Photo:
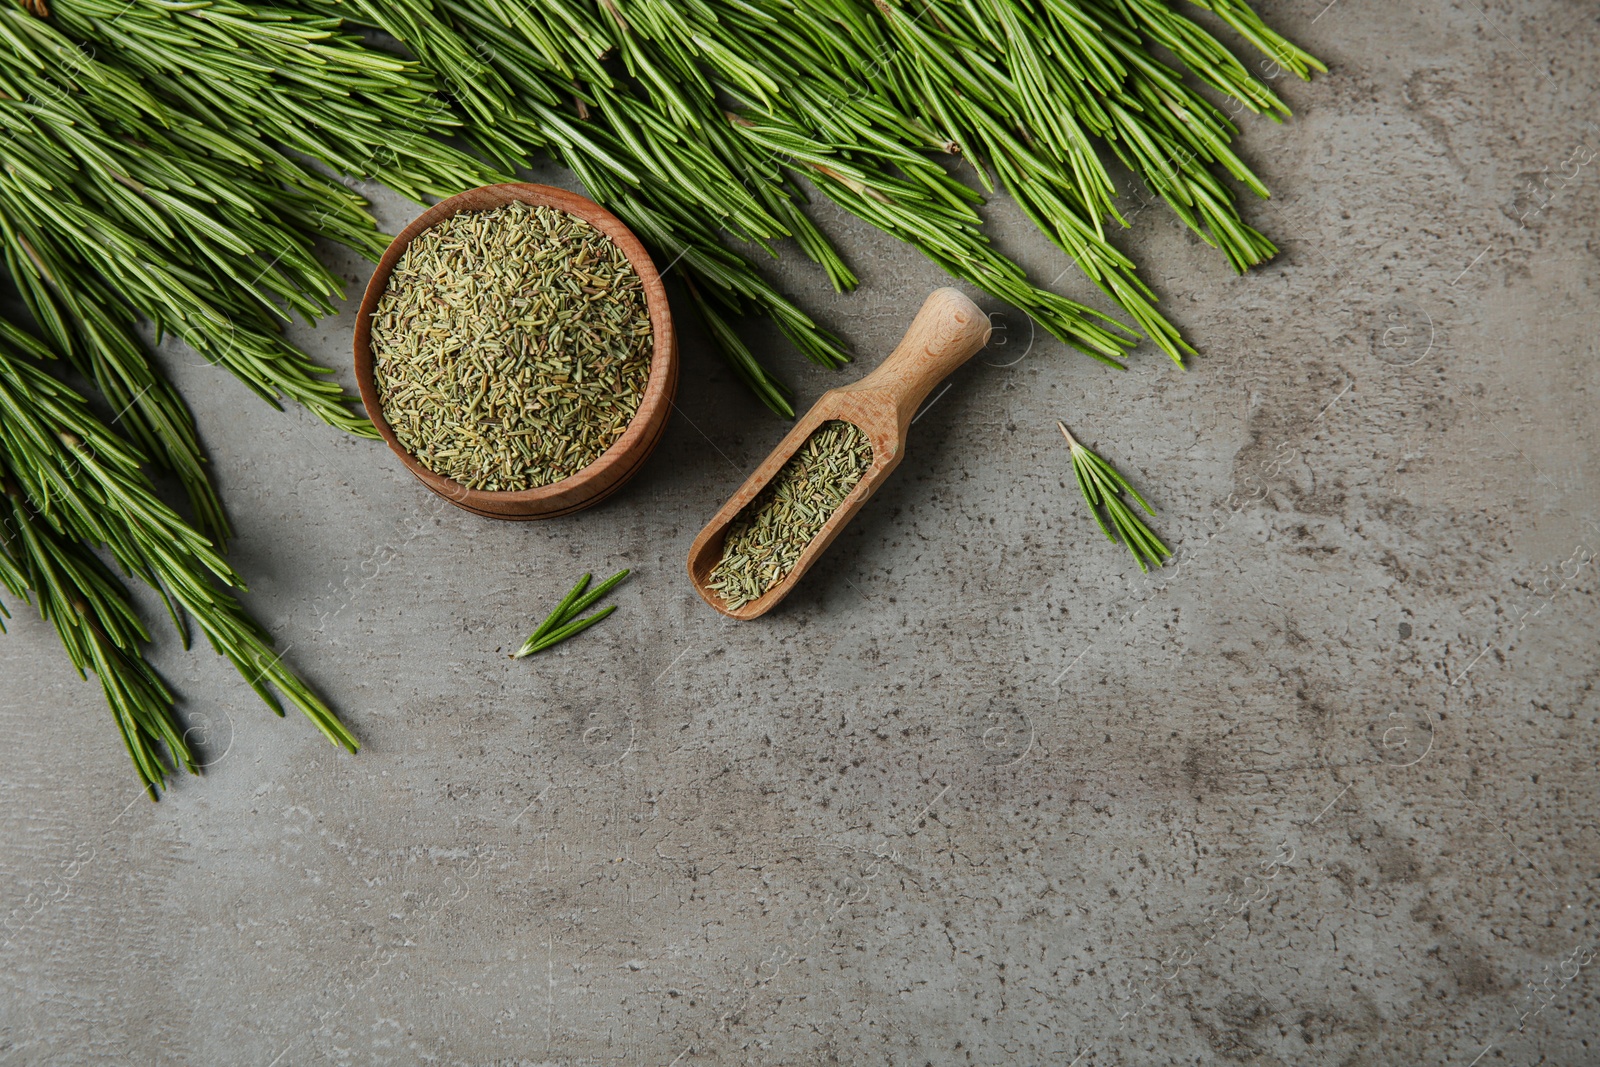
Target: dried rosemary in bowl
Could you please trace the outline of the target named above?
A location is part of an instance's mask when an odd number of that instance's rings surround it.
[[[707,584],[733,611],[755,600],[782,581],[793,569],[802,553],[863,477],[872,463],[873,451],[866,434],[854,424],[839,419],[822,423],[751,502],[744,507],[728,528],[721,558],[711,570]]]
[[[588,222],[553,208],[514,203],[492,210],[460,212],[419,233],[396,264],[372,318],[371,336],[375,380],[384,416],[403,447],[425,467],[468,488],[495,491],[525,491],[559,481],[590,465],[620,437],[638,408],[649,377],[653,339],[643,284],[619,246]]]

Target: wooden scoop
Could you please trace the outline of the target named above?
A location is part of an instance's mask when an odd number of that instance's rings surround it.
[[[702,597],[718,611],[737,619],[756,619],[779,604],[901,461],[910,423],[931,389],[986,345],[991,329],[988,318],[969,298],[953,288],[939,288],[928,297],[898,346],[876,370],[858,381],[825,393],[699,534],[691,548],[687,564],[691,581]],[[873,450],[872,461],[864,476],[805,549],[784,579],[757,599],[731,611],[707,584],[711,570],[721,559],[728,526],[822,423],[836,419],[851,422],[867,434]]]

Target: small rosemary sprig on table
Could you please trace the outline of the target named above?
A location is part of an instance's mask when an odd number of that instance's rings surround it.
[[[510,658],[521,658],[550,648],[602,620],[616,609],[616,605],[611,605],[584,619],[573,620],[627,577],[631,571],[626,569],[609,578],[593,590],[585,592],[593,575],[585,573],[574,587],[524,643]]]
[[[1106,537],[1114,543],[1119,539],[1127,546],[1143,572],[1148,572],[1147,560],[1158,567],[1173,554],[1151,531],[1121,497],[1121,493],[1129,494],[1151,517],[1155,514],[1152,508],[1113,466],[1075,439],[1064,424],[1058,420],[1058,427],[1069,444],[1074,472],[1084,499]]]

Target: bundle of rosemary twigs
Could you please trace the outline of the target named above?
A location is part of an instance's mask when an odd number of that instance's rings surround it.
[[[973,207],[981,195],[952,175],[947,160],[964,157],[986,189],[998,178],[1032,218],[1157,345],[1178,360],[1188,349],[1126,257],[1107,240],[1105,221],[1120,222],[1102,151],[1108,148],[1241,271],[1272,255],[1274,246],[1242,220],[1218,168],[1261,196],[1267,190],[1228,147],[1236,131],[1226,114],[1183,80],[1185,71],[1248,111],[1287,115],[1284,103],[1211,34],[1163,0],[731,0],[557,0],[532,6],[503,0],[353,0],[357,15],[418,48],[459,58],[429,64],[473,111],[531,146],[552,148],[600,198],[686,259],[704,244],[649,224],[657,214],[672,223],[710,213],[729,233],[757,244],[790,235],[842,291],[856,281],[848,266],[802,212],[802,181],[854,214],[917,247],[958,277],[1027,311],[1061,340],[1111,362],[1133,345],[1136,335],[1101,315],[1031,283],[1019,267],[991,249]],[[1267,62],[1302,76],[1321,64],[1264,26],[1243,2],[1204,0],[1206,6],[1272,56]],[[830,361],[796,324],[753,297],[754,310],[771,313],[813,358]],[[738,285],[717,288],[720,310],[742,311]],[[1152,58],[1155,44],[1177,56],[1178,69]]]
[[[177,621],[194,620],[270,702],[269,681],[340,744],[354,744],[324,705],[271,655],[269,643],[220,586],[238,581],[215,553],[229,533],[188,409],[152,360],[137,324],[178,336],[273,404],[287,396],[351,433],[371,432],[323,370],[282,338],[284,320],[329,314],[340,288],[314,252],[317,240],[338,241],[374,258],[385,244],[350,179],[374,180],[417,200],[504,178],[542,154],[564,163],[677,271],[732,368],[772,410],[792,415],[788,392],[735,329],[739,315],[767,316],[812,360],[835,367],[848,359],[840,343],[773,287],[751,260],[788,238],[844,292],[857,277],[805,208],[813,193],[914,246],[967,283],[1024,310],[1063,342],[1115,363],[1144,335],[1179,362],[1190,348],[1108,232],[1123,224],[1108,158],[1114,156],[1240,271],[1274,254],[1237,211],[1235,187],[1267,192],[1229,147],[1237,130],[1207,91],[1274,119],[1289,110],[1227,45],[1167,0],[489,0],[289,0],[277,7],[236,0],[29,0],[0,11],[0,252],[41,341],[0,323],[0,477],[9,511],[0,527],[0,581],[52,618],[75,664],[98,674],[141,778],[155,790],[170,765],[192,765],[166,688],[138,655],[145,629],[101,555],[161,591]],[[1125,322],[1042,287],[989,243],[976,207],[1000,185],[1127,318]],[[1191,0],[1266,56],[1262,62],[1304,78],[1321,64],[1267,27],[1242,0]],[[117,413],[108,425],[38,367],[61,353]],[[188,522],[150,496],[142,461],[174,472],[193,510]],[[364,29],[381,29],[411,54],[374,47]]]
[[[229,533],[189,412],[156,366],[135,328],[140,319],[181,338],[269,401],[287,395],[336,426],[359,433],[371,432],[326,372],[282,339],[280,329],[291,310],[310,316],[331,312],[338,285],[310,248],[316,236],[331,236],[375,252],[384,245],[360,198],[252,133],[162,99],[119,48],[87,49],[52,23],[10,8],[0,11],[0,229],[6,270],[44,341],[0,321],[0,571],[0,582],[53,620],[75,666],[96,672],[141,780],[155,796],[171,766],[194,767],[194,757],[172,712],[173,696],[140,656],[146,631],[102,552],[123,572],[155,587],[186,639],[195,624],[276,711],[282,693],[334,741],[354,750],[355,741],[326,705],[281,662],[267,636],[223,587],[243,585],[216,551]],[[95,385],[114,414],[108,424],[39,367],[60,353]],[[174,471],[190,498],[192,521],[162,503],[142,467],[146,459]]]
[[[126,575],[136,576],[157,590],[174,620],[191,619],[273,709],[283,714],[274,688],[304,712],[331,741],[355,751],[355,740],[329,708],[280,662],[269,637],[222,587],[243,583],[198,531],[160,500],[140,466],[142,457],[89,410],[83,399],[39,368],[51,355],[38,341],[0,320],[0,490],[7,497],[0,581],[16,595],[34,594],[41,612],[54,623],[77,669],[96,671],[143,783],[153,791],[165,778],[157,743],[192,771],[194,759],[171,713],[172,695],[140,656],[139,645],[148,637],[119,580],[90,548],[103,548]]]

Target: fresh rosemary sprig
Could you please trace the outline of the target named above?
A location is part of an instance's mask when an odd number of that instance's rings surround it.
[[[317,236],[341,240],[375,256],[384,246],[361,197],[267,144],[252,130],[167,95],[136,60],[152,53],[117,35],[101,46],[62,33],[60,25],[5,7],[0,19],[0,247],[7,270],[43,334],[104,394],[112,423],[95,421],[75,395],[29,365],[53,353],[7,323],[0,330],[0,490],[0,585],[33,601],[54,626],[75,667],[95,672],[141,781],[155,798],[172,767],[197,768],[173,708],[173,695],[140,655],[147,633],[122,587],[93,550],[106,547],[121,568],[155,587],[186,641],[193,623],[280,715],[279,692],[297,706],[334,742],[354,750],[355,740],[331,712],[279,659],[270,639],[216,583],[239,584],[214,550],[229,534],[188,409],[157,368],[135,328],[140,317],[190,343],[201,355],[234,371],[262,396],[289,395],[348,431],[370,432],[338,388],[278,335],[286,307],[310,316],[331,311],[338,284],[310,250]],[[177,473],[194,509],[193,527],[155,498],[138,465],[146,456]]]
[[[0,482],[10,513],[0,529],[0,554],[8,558],[4,585],[21,596],[31,589],[40,608],[56,625],[76,666],[96,671],[141,778],[153,795],[164,778],[157,744],[166,744],[169,756],[192,768],[192,757],[172,722],[170,693],[139,658],[138,646],[147,637],[120,586],[85,549],[102,547],[126,574],[139,578],[157,592],[181,633],[188,635],[184,620],[192,621],[278,715],[284,714],[278,693],[298,707],[329,740],[353,752],[357,741],[329,707],[284,664],[271,639],[224,587],[244,588],[240,578],[205,539],[160,499],[140,465],[143,457],[89,410],[84,399],[39,369],[49,351],[10,323],[0,319]]]
[[[1190,349],[1125,256],[1106,241],[1104,219],[1122,222],[1100,151],[1110,149],[1241,271],[1275,254],[1271,243],[1244,223],[1211,167],[1220,166],[1262,196],[1267,191],[1228,147],[1234,126],[1147,50],[1160,44],[1197,77],[1255,111],[1287,111],[1280,100],[1209,33],[1159,0],[1085,0],[1075,5],[1029,0],[790,0],[758,8],[733,0],[557,0],[532,6],[505,0],[303,0],[306,12],[217,0],[174,6],[151,0],[62,0],[56,15],[76,33],[136,53],[162,96],[207,106],[347,172],[370,173],[412,195],[427,182],[372,166],[462,127],[450,109],[427,100],[426,75],[336,32],[336,15],[379,27],[411,47],[471,118],[465,136],[502,169],[545,149],[577,171],[591,191],[660,248],[719,305],[705,320],[736,371],[773,409],[787,413],[785,391],[725,323],[725,316],[753,311],[771,315],[808,356],[833,366],[844,360],[838,345],[718,242],[717,228],[758,245],[789,235],[844,290],[856,277],[802,210],[797,174],[845,209],[915,246],[954,274],[1028,312],[1059,339],[1113,364],[1132,342],[1102,315],[1037,286],[983,239],[968,191],[928,154],[962,152],[987,185],[998,176],[1026,213],[1158,346],[1179,362]],[[1300,77],[1320,64],[1272,32],[1239,0],[1200,2]],[[467,162],[423,152],[428,165],[458,175],[484,173]],[[345,101],[336,115],[315,110],[331,92]],[[619,56],[626,78],[601,61]],[[274,32],[248,33],[252,20]]]
[[[630,570],[626,569],[609,578],[592,590],[586,591],[592,576],[586,572],[567,595],[510,658],[522,658],[547,649],[562,642],[602,620],[615,610],[616,605],[610,605],[585,619],[576,618],[610,591],[630,574]]]
[[[17,597],[34,600],[42,616],[53,624],[80,677],[92,669],[97,677],[140,780],[153,798],[169,773],[163,756],[195,772],[195,760],[173,712],[173,695],[142,657],[139,648],[149,638],[121,583],[89,549],[57,531],[37,513],[14,481],[0,476],[0,584]]]
[[[50,3],[50,23],[103,58],[110,56],[137,73],[141,85],[172,112],[196,119],[238,159],[241,147],[279,180],[301,185],[306,177],[282,166],[268,140],[305,154],[350,177],[376,180],[414,199],[451,195],[471,186],[506,179],[510,165],[491,167],[443,140],[462,132],[463,121],[438,93],[441,84],[417,62],[371,48],[357,36],[341,33],[338,15],[224,0],[174,4],[159,0],[62,0]],[[366,227],[328,236],[351,243],[376,259],[387,242],[370,243],[370,219]],[[342,205],[316,204],[326,226],[347,217]],[[482,82],[482,63],[469,67]]]
[[[82,51],[51,27],[14,9],[0,10],[0,25],[29,48],[0,48],[0,130],[0,202],[11,265],[37,314],[47,303],[47,291],[70,294],[61,307],[96,302],[100,321],[116,321],[119,304],[189,343],[201,356],[232,371],[263,399],[275,404],[280,393],[300,402],[326,421],[350,432],[373,435],[369,423],[349,410],[349,399],[321,368],[283,339],[280,330],[292,310],[312,318],[333,313],[339,283],[312,251],[312,236],[276,210],[277,194],[246,168],[168,137],[169,110],[146,94],[132,75]],[[79,333],[92,325],[87,311],[75,321]],[[58,345],[70,339],[53,329]]]
[[[1173,554],[1149,529],[1144,522],[1120,497],[1125,492],[1149,515],[1154,516],[1154,510],[1112,465],[1075,439],[1062,422],[1058,421],[1058,427],[1068,442],[1076,480],[1085,501],[1107,539],[1115,543],[1119,540],[1128,548],[1142,572],[1148,572],[1147,562],[1158,567]]]

